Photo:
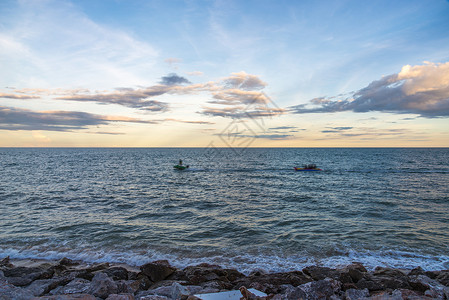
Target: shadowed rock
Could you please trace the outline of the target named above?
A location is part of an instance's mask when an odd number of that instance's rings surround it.
[[[117,284],[110,278],[104,273],[97,273],[92,280],[88,293],[93,295],[104,299],[106,298],[111,294],[116,294],[118,290]]]
[[[144,265],[140,267],[141,272],[148,277],[151,281],[156,282],[166,279],[168,277],[176,271],[176,268],[170,266],[168,262],[169,261],[156,261]]]

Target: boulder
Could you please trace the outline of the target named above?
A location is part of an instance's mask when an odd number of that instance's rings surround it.
[[[227,277],[229,273],[231,278],[238,278],[239,276],[237,275],[238,271],[234,270],[233,271],[229,270],[228,271],[218,266],[214,265],[205,264],[201,264],[196,266],[190,266],[181,271],[184,271],[185,276],[191,284],[196,285],[201,284],[205,282],[212,281],[231,281]]]
[[[87,292],[97,297],[103,298],[103,299],[107,298],[110,294],[116,294],[118,290],[117,284],[110,278],[109,278],[107,274],[101,272],[96,274],[93,278],[89,288]]]
[[[143,296],[138,298],[138,299],[143,300],[168,300],[170,299],[164,296],[153,295],[149,295],[147,296]]]
[[[113,267],[109,268],[102,271],[108,275],[108,276],[114,280],[128,280],[128,271],[126,268],[120,267]]]
[[[326,278],[331,278],[336,279],[339,277],[340,273],[339,271],[327,267],[313,266],[308,266],[302,270],[303,273],[311,277],[314,281],[322,280]]]
[[[442,284],[446,286],[449,286],[449,270],[441,270],[443,271],[439,271],[436,277],[436,280],[440,282]]]
[[[80,278],[75,278],[67,284],[63,286],[60,286],[55,288],[49,292],[51,295],[68,294],[81,294],[85,293],[89,290],[90,286],[90,281]]]
[[[6,268],[13,268],[14,266],[10,261],[10,257],[8,256],[4,258],[0,261],[0,267],[1,269]]]
[[[33,282],[26,288],[29,291],[35,296],[42,296],[48,293],[59,285],[60,281],[57,279],[41,279]]]
[[[74,266],[79,265],[79,262],[76,262],[72,260],[65,257],[63,258],[59,261],[59,265],[64,266]]]
[[[330,278],[325,278],[327,279],[320,280],[313,282],[309,282],[298,287],[303,290],[306,295],[305,299],[328,299],[332,297],[336,297],[340,293],[341,289],[341,283],[335,280]]]
[[[382,267],[376,267],[373,273],[374,276],[379,276],[398,277],[402,277],[406,275],[406,273],[401,271],[397,269],[388,268]]]
[[[151,281],[155,282],[160,281],[165,279],[175,272],[176,268],[170,266],[167,261],[155,261],[157,262],[152,262],[144,265],[140,267],[141,272],[148,277]]]
[[[304,274],[300,271],[292,271],[294,272],[281,273],[265,274],[258,276],[250,276],[239,279],[233,282],[234,288],[237,289],[242,286],[246,286],[253,287],[255,283],[257,283],[264,288],[260,290],[268,294],[277,294],[282,292],[282,286],[288,284],[296,287],[305,283],[313,281],[312,279]]]
[[[111,294],[105,299],[108,300],[133,300],[135,299],[134,295],[130,294]]]
[[[369,297],[369,292],[366,288],[362,290],[353,289],[349,289],[345,291],[345,299],[348,300],[357,300]]]
[[[15,285],[13,286],[22,287],[27,286],[32,283],[33,280],[31,278],[25,277],[8,277],[7,280],[9,283]]]
[[[383,287],[379,282],[370,280],[363,278],[355,284],[358,290],[359,289],[367,289],[371,292],[372,291],[378,291],[383,289]]]
[[[4,279],[0,277],[0,299],[32,299],[34,296],[30,291],[23,289],[17,287],[9,283]]]
[[[94,296],[89,294],[72,294],[68,295],[61,295],[45,296],[41,297],[33,298],[33,300],[96,300],[98,299]]]
[[[410,276],[425,275],[425,271],[420,267],[419,266],[411,270],[408,274]]]

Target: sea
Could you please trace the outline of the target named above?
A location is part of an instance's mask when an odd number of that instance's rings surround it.
[[[338,267],[357,261],[371,269],[377,266],[411,269],[419,266],[426,270],[449,269],[449,148],[160,148],[0,148],[0,258],[57,260],[65,257],[90,263],[102,262],[121,263],[137,266],[153,261],[165,259],[178,268],[201,263],[214,264],[248,273],[257,270],[276,272],[298,270],[311,265]],[[314,163],[323,171],[301,172],[293,168]],[[181,159],[189,168],[183,171],[172,168]]]

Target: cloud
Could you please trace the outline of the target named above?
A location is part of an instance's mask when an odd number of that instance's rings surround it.
[[[323,133],[337,133],[353,129],[353,127],[327,127],[332,129],[326,130],[320,131]]]
[[[103,24],[94,22],[79,6],[68,1],[45,0],[47,1],[15,1],[9,14],[2,13],[3,22],[0,37],[0,55],[6,64],[0,75],[0,81],[19,82],[39,83],[43,85],[53,84],[59,86],[69,82],[75,86],[90,84],[94,86],[106,86],[110,84],[128,84],[143,83],[148,74],[147,70],[152,68],[158,60],[158,51],[151,45],[132,34],[115,26],[110,27]]]
[[[243,132],[234,132],[230,133],[226,132],[228,133],[225,133],[215,134],[219,136],[224,136],[229,139],[230,138],[244,138],[259,139],[280,140],[285,140],[293,138],[295,136],[288,134],[265,134],[267,133],[259,134],[243,134]]]
[[[166,93],[170,90],[163,86],[154,86],[143,89],[121,89],[111,93],[83,94],[77,94],[58,97],[54,99],[85,102],[95,102],[105,104],[116,104],[148,111],[161,112],[168,110],[168,105],[167,103],[155,100],[147,100],[147,98],[161,95]]]
[[[213,93],[213,98],[218,100],[213,101],[209,101],[209,103],[228,105],[233,105],[242,103],[245,104],[265,104],[269,102],[269,100],[264,93],[257,91],[249,91],[237,89],[229,89],[218,91]]]
[[[172,73],[170,74],[162,77],[161,84],[170,86],[173,85],[178,85],[186,83],[186,84],[190,84],[191,82],[185,78],[177,75],[178,74]]]
[[[167,118],[162,121],[170,121],[183,123],[192,124],[206,124],[210,125],[215,124],[214,122],[202,121],[193,121],[183,120]]]
[[[293,129],[297,129],[297,127],[293,126],[281,126],[279,127],[272,127],[268,129],[271,130],[286,130]]]
[[[0,93],[0,98],[18,99],[38,99],[41,97],[37,96],[26,95],[16,94],[12,94]]]
[[[171,66],[175,68],[177,68],[177,64],[181,63],[182,61],[181,59],[177,58],[166,58],[168,59],[163,60]]]
[[[280,108],[265,108],[261,107],[257,110],[251,110],[241,106],[233,106],[235,107],[215,108],[203,108],[202,114],[217,117],[227,117],[237,119],[251,118],[270,117],[277,116],[285,113],[285,110]]]
[[[439,117],[449,117],[449,62],[443,63],[432,63],[428,62],[424,65],[412,66],[406,64],[398,74],[386,76],[369,84],[368,86],[357,91],[350,98],[333,100],[334,99],[324,97],[312,99],[310,103],[316,107],[309,108],[306,104],[297,105],[290,108],[290,112],[298,114],[307,113],[323,113],[349,111],[358,112],[362,112],[377,111],[382,112],[416,114],[426,118]]]
[[[199,113],[210,116],[217,116],[233,118],[256,118],[276,116],[285,113],[286,109],[278,108],[265,93],[256,89],[263,88],[266,84],[260,80],[257,76],[248,74],[244,72],[233,73],[228,77],[219,81],[211,81],[203,83],[192,84],[185,78],[173,73],[162,77],[160,83],[149,87],[137,88],[120,87],[111,92],[105,91],[91,91],[87,89],[75,89],[71,90],[57,89],[50,90],[46,89],[23,89],[12,92],[1,94],[11,98],[28,99],[49,96],[56,100],[84,102],[93,102],[101,104],[114,104],[154,112],[165,112],[169,110],[169,104],[165,102],[154,100],[154,98],[166,94],[174,94],[183,95],[202,92],[210,93],[213,99],[207,102],[220,106],[203,108]],[[24,93],[31,96],[24,97]]]
[[[120,116],[103,116],[84,112],[68,111],[34,111],[23,109],[0,106],[0,130],[37,130],[60,131],[68,131],[85,129],[91,126],[105,125],[114,122],[127,122],[138,123],[155,124],[156,122],[152,121],[148,121]]]
[[[255,75],[247,74],[246,72],[242,71],[241,72],[235,73],[231,73],[231,76],[227,77],[223,79],[224,85],[228,88],[234,89],[249,90],[255,90],[253,89],[259,90],[264,88],[267,84],[261,80]]]
[[[185,73],[191,76],[202,76],[204,73],[200,71],[194,71],[190,72],[187,72]]]

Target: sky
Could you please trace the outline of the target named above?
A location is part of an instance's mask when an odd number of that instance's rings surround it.
[[[0,147],[449,147],[449,0],[312,1],[189,1],[113,0],[1,0],[0,5]]]

